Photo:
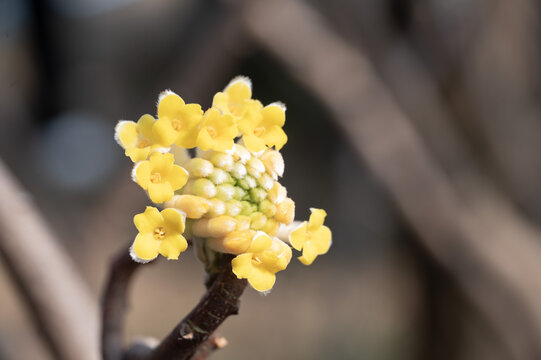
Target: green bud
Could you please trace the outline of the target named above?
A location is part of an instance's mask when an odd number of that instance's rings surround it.
[[[187,161],[186,168],[190,175],[194,177],[206,177],[215,169],[210,161],[200,158],[194,158]]]
[[[256,203],[259,203],[265,199],[267,195],[267,193],[264,189],[257,187],[256,187],[249,190],[251,200]]]
[[[222,169],[226,171],[230,171],[233,167],[234,161],[233,156],[222,152],[213,152],[210,156],[210,161],[217,167]]]
[[[251,220],[250,227],[251,229],[258,230],[262,228],[266,224],[267,220],[266,216],[264,215],[260,212],[256,212],[250,215]]]
[[[230,200],[225,203],[227,215],[232,216],[236,216],[240,214],[243,208],[243,206],[241,202],[237,200]]]
[[[238,185],[242,187],[243,189],[248,190],[257,186],[257,184],[256,179],[249,175],[247,175],[243,178],[238,180]]]
[[[258,184],[264,189],[267,191],[271,189],[273,187],[274,183],[273,179],[272,178],[269,174],[265,173],[264,172],[257,180]]]
[[[239,163],[234,163],[232,168],[230,171],[231,176],[237,179],[241,179],[245,177],[247,173],[246,168],[243,164]]]
[[[241,201],[242,208],[241,211],[241,215],[249,216],[250,215],[254,212],[253,209],[252,205],[250,202],[246,201]]]
[[[221,169],[214,169],[210,175],[209,174],[208,179],[212,181],[214,184],[218,185],[226,182],[229,178],[229,174],[223,170]]]
[[[225,202],[219,199],[215,198],[211,199],[210,198],[211,205],[206,215],[211,218],[225,214],[226,210],[226,206]]]
[[[209,180],[204,178],[196,179],[193,183],[192,190],[193,194],[199,196],[207,198],[212,198],[216,196],[216,192],[217,192],[215,185]]]
[[[272,218],[276,213],[276,205],[274,204],[270,201],[266,199],[259,203],[259,209],[263,214],[269,218]]]
[[[235,186],[235,190],[234,199],[239,200],[245,200],[243,199],[247,196],[247,192],[239,186]]]
[[[216,197],[221,200],[226,201],[232,200],[235,196],[236,192],[236,187],[230,184],[221,184],[216,187],[217,191],[216,193]]]

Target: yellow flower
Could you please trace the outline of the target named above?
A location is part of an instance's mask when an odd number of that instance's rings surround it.
[[[330,248],[332,240],[332,235],[330,229],[326,226],[322,225],[326,216],[326,212],[321,209],[316,209],[312,208],[310,218],[308,222],[304,221],[299,227],[292,232],[289,239],[292,246],[297,250],[303,250],[303,254],[298,258],[304,265],[310,265],[315,259],[319,255],[325,254]]]
[[[155,207],[147,207],[143,213],[135,215],[134,219],[134,223],[139,232],[130,250],[130,254],[135,261],[142,262],[147,262],[153,260],[160,254],[169,259],[178,259],[179,254],[187,249],[188,244],[186,240],[182,235],[185,227],[184,220],[182,213],[177,210],[168,208],[160,212]]]
[[[200,123],[202,118],[203,112],[200,105],[196,104],[186,104],[180,96],[169,91],[162,93],[158,105],[158,119],[152,129],[155,136],[159,139],[161,143],[169,145],[173,143],[185,148],[192,148],[196,146],[196,141]]]
[[[205,151],[210,149],[218,151],[232,150],[234,143],[234,139],[237,135],[237,128],[234,120],[231,115],[221,114],[219,110],[212,108],[205,112],[203,119],[200,126],[200,130],[196,142],[198,147]]]
[[[120,121],[115,128],[115,139],[125,150],[125,154],[134,162],[146,160],[152,151],[162,148],[166,151],[167,146],[160,144],[153,135],[152,128],[156,121],[152,116],[147,114],[142,116],[137,123],[130,121]]]
[[[246,253],[239,255],[232,260],[233,273],[240,279],[246,278],[252,287],[258,291],[263,292],[268,291],[273,287],[276,277],[276,273],[286,268],[291,258],[291,249],[284,243],[278,239],[274,239],[262,232],[258,232],[254,237],[251,244]]]
[[[277,150],[280,150],[287,141],[287,136],[282,128],[285,122],[285,108],[283,104],[273,103],[262,109],[258,119],[248,124],[244,130],[243,128],[243,142],[247,149],[253,152],[259,152],[265,149],[267,145],[269,147],[275,146]]]
[[[233,116],[236,118],[240,118],[246,110],[246,106],[252,95],[252,85],[250,79],[242,76],[238,76],[233,79],[225,88],[223,92],[217,92],[213,99],[213,107],[218,109],[224,114],[228,114]]]
[[[164,154],[156,152],[151,155],[149,159],[138,163],[134,167],[132,174],[133,178],[143,189],[148,191],[149,196],[152,201],[156,203],[161,203],[173,199],[174,191],[183,187],[187,183],[188,174],[186,170],[180,166],[174,164],[174,156],[168,153]]]

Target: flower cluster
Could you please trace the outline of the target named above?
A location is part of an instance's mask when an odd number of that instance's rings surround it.
[[[277,181],[284,173],[284,161],[279,151],[288,140],[282,128],[285,122],[285,106],[279,102],[264,106],[252,97],[251,81],[244,77],[236,77],[223,91],[215,94],[211,108],[203,112],[200,105],[185,103],[182,98],[170,91],[163,92],[158,99],[157,118],[145,114],[137,121],[120,121],[115,129],[115,138],[135,164],[132,173],[133,180],[146,191],[151,201],[163,208],[161,212],[155,207],[150,207],[133,218],[139,232],[130,250],[132,258],[139,262],[148,262],[161,255],[169,259],[177,259],[188,246],[186,236],[197,243],[203,261],[208,261],[210,253],[226,253],[236,255],[232,262],[233,273],[239,278],[245,278],[254,289],[264,293],[273,287],[276,273],[285,269],[292,258],[292,248],[303,252],[299,259],[305,265],[311,264],[317,256],[327,252],[331,244],[331,231],[323,224],[326,213],[320,209],[313,209],[308,222],[294,223],[295,203],[287,194],[287,190]],[[187,149],[196,148],[195,157],[191,157]],[[280,239],[279,232],[285,233]]]

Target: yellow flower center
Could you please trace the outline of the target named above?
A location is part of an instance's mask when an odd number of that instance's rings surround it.
[[[180,131],[182,127],[182,125],[181,121],[177,119],[173,119],[171,122],[171,124],[174,130],[176,131]]]
[[[215,138],[217,136],[217,132],[215,128],[210,126],[208,126],[207,129],[208,134],[213,138]]]
[[[144,148],[152,145],[150,141],[146,139],[140,139],[137,145],[138,148]]]
[[[229,105],[229,109],[231,113],[235,116],[240,116],[241,114],[243,104],[234,102],[236,103],[231,102]]]
[[[256,128],[255,128],[253,132],[255,136],[259,137],[263,135],[264,134],[266,130],[264,126],[260,126]]]
[[[162,175],[158,172],[156,172],[152,174],[151,173],[150,180],[153,183],[160,183],[162,179],[161,176]]]
[[[163,240],[165,237],[165,230],[162,228],[164,227],[158,227],[154,229],[153,235],[154,239],[159,240]]]
[[[253,256],[251,262],[252,260],[252,265],[256,266],[262,264],[262,262],[257,256]]]

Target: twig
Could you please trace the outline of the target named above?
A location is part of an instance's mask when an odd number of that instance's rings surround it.
[[[44,220],[30,200],[28,195],[16,181],[0,160],[0,225],[0,253],[38,324],[39,330],[46,340],[51,350],[57,359],[69,359],[94,360],[98,359],[98,307],[71,260],[66,255]]]
[[[101,335],[102,353],[104,360],[121,360],[124,355],[123,337],[124,331],[124,321],[126,306],[127,291],[132,277],[140,264],[132,260],[127,249],[123,248],[122,252],[117,255],[112,263],[110,275],[107,284],[102,303],[102,333]]]

